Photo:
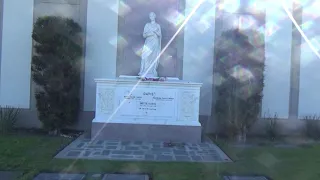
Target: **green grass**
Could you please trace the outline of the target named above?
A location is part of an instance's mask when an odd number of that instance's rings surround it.
[[[270,147],[245,148],[235,148],[222,144],[221,146],[236,163],[179,163],[133,162],[108,161],[98,160],[65,160],[52,158],[62,146],[67,144],[70,140],[65,138],[53,137],[29,136],[0,136],[0,170],[14,170],[23,171],[24,174],[21,179],[29,180],[41,171],[54,172],[79,172],[92,174],[97,173],[110,173],[114,172],[133,173],[148,173],[152,175],[155,180],[217,180],[221,179],[219,173],[265,174],[276,180],[311,180],[320,179],[320,146],[316,145],[307,148],[287,149],[274,148]]]

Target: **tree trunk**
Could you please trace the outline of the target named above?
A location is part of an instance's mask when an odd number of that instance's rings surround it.
[[[49,135],[51,135],[56,136],[60,134],[60,130],[58,129],[54,129],[56,130],[49,131]]]
[[[246,133],[239,133],[236,137],[237,144],[238,143],[245,143],[246,141]]]

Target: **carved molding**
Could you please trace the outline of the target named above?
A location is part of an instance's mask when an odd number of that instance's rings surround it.
[[[199,97],[193,92],[182,92],[181,98],[180,115],[180,120],[187,121],[193,121],[195,117],[196,113],[196,106],[195,106],[198,101]]]
[[[102,113],[108,114],[113,112],[114,108],[114,101],[115,91],[112,89],[100,89],[98,95],[98,110]]]

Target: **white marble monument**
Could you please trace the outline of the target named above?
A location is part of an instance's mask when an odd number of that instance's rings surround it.
[[[92,123],[91,137],[94,139],[110,139],[123,140],[146,141],[161,141],[196,142],[201,142],[201,125],[199,122],[199,104],[201,83],[197,83],[182,81],[177,78],[164,78],[158,77],[157,69],[161,50],[161,30],[160,25],[155,22],[156,13],[150,13],[151,22],[146,24],[144,28],[143,36],[146,40],[143,48],[140,71],[138,76],[121,76],[115,79],[95,79],[96,85],[96,103],[95,118]]]
[[[141,58],[141,62],[140,71],[138,75],[144,77],[157,77],[158,75],[157,70],[159,62],[160,55],[161,49],[161,44],[162,36],[161,29],[160,25],[155,22],[156,16],[155,12],[151,12],[149,16],[151,22],[146,24],[144,28],[143,35],[145,39],[145,43],[143,47]]]

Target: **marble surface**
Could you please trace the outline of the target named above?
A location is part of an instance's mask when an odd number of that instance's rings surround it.
[[[138,80],[141,78],[138,76],[132,76],[124,75],[120,75],[119,78],[122,79],[129,79],[134,80]],[[179,81],[179,78],[175,77],[165,77],[167,81]]]
[[[182,125],[201,126],[199,122],[199,104],[201,83],[195,83],[179,81],[166,81],[162,82],[156,81],[140,81],[134,78],[120,78],[116,79],[96,79],[97,86],[96,97],[96,109],[94,122],[117,123],[145,124]]]

